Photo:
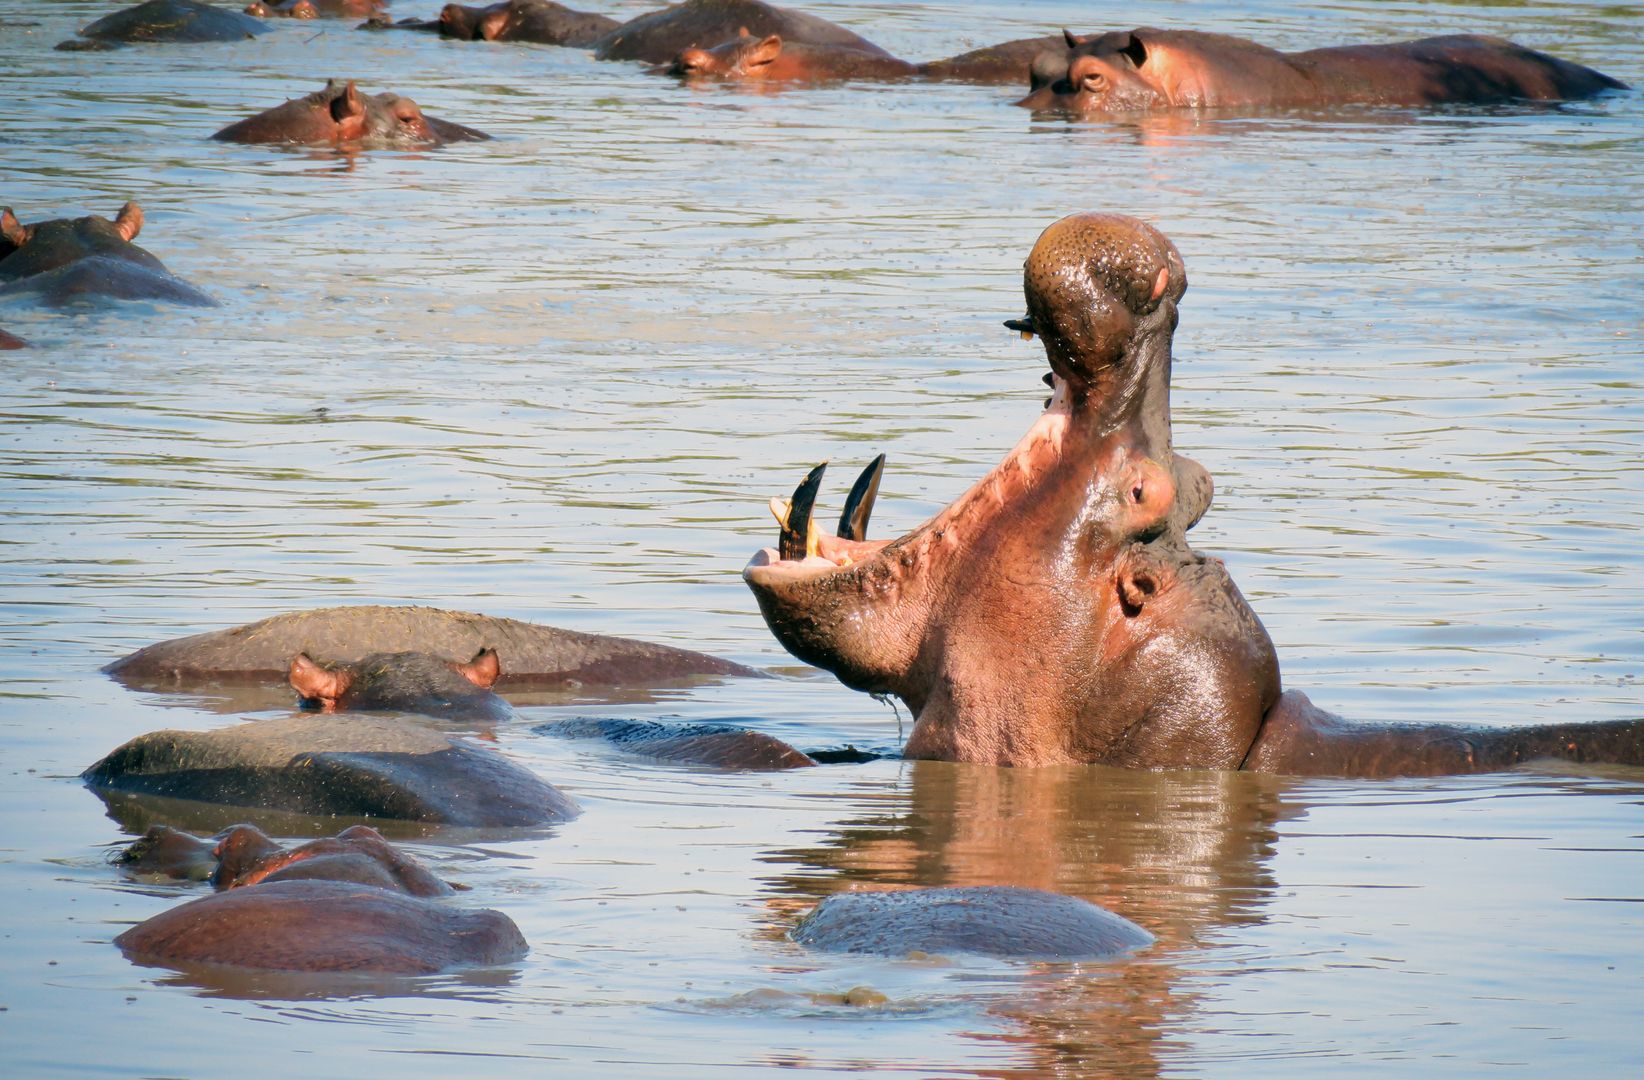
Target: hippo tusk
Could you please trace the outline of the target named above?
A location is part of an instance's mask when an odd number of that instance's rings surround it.
[[[861,473],[852,487],[840,519],[837,533],[842,538],[860,542],[867,540],[867,527],[876,499],[885,463],[885,456],[882,452]]]
[[[825,461],[811,470],[795,490],[786,507],[786,512],[778,515],[781,528],[778,549],[780,559],[797,560],[817,554],[818,538],[811,516],[821,480],[827,466]],[[776,504],[773,500],[772,509],[776,512]]]
[[[1019,332],[1024,340],[1031,340],[1037,333],[1031,315],[1026,315],[1019,319],[1004,320],[1004,325],[1008,328]]]

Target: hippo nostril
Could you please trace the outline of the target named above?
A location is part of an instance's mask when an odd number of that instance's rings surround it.
[[[1134,502],[1141,504],[1144,500],[1144,487],[1139,484],[1132,489],[1131,494]]]

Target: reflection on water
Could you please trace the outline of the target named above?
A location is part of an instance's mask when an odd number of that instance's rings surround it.
[[[0,198],[26,220],[144,206],[143,244],[222,307],[0,305],[0,324],[41,347],[9,354],[0,419],[0,911],[0,1028],[14,1069],[219,1075],[248,1063],[342,1072],[439,1070],[722,1076],[731,1068],[959,1075],[1314,1075],[1373,1063],[1406,1073],[1621,1074],[1644,1053],[1630,1008],[1642,992],[1639,775],[1625,770],[1368,784],[1083,769],[1016,772],[884,761],[752,776],[687,769],[529,731],[570,714],[701,721],[740,717],[800,746],[894,745],[903,716],[799,668],[771,642],[736,572],[773,534],[764,505],[818,461],[889,457],[874,534],[907,530],[991,468],[1039,408],[1042,354],[998,325],[1021,312],[1020,263],[1041,227],[1074,209],[1132,211],[1172,236],[1189,265],[1174,384],[1175,443],[1216,475],[1217,501],[1192,540],[1223,558],[1277,642],[1286,682],[1348,717],[1508,724],[1640,716],[1644,412],[1639,375],[1644,94],[1548,107],[1173,117],[1102,123],[1027,117],[999,87],[855,86],[766,94],[681,87],[568,49],[473,44],[285,21],[257,42],[67,54],[49,48],[115,4],[0,0]],[[108,940],[182,894],[124,880],[100,855],[122,830],[74,777],[135,734],[286,714],[286,692],[132,693],[95,672],[141,644],[302,608],[353,602],[427,603],[701,648],[794,677],[656,689],[614,700],[523,697],[524,722],[481,734],[583,802],[584,816],[544,837],[403,833],[403,843],[522,925],[533,952],[515,968],[311,997],[314,987],[183,978],[126,964]],[[821,0],[807,6],[919,60],[1046,31],[1155,23],[1247,34],[1286,49],[1462,30],[1504,34],[1644,85],[1637,5],[1168,3],[1149,9],[948,0],[913,5]],[[1054,887],[1112,907],[1160,936],[1131,961],[1077,966],[808,956],[783,936],[807,905],[841,887],[985,883]],[[494,134],[494,143],[355,155],[214,144],[209,133],[337,74]]]

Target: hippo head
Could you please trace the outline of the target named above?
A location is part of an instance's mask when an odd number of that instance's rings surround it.
[[[763,77],[763,71],[781,55],[783,44],[781,36],[774,34],[755,39],[744,26],[738,36],[709,49],[688,48],[681,51],[671,64],[660,69],[660,73],[686,78],[715,78],[738,79]]]
[[[1187,275],[1178,251],[1158,230],[1127,216],[1082,213],[1057,222],[1042,234],[1024,266],[1028,317],[1008,324],[1042,339],[1051,370],[1046,408],[1004,461],[932,520],[896,540],[868,541],[864,533],[880,463],[871,466],[848,503],[839,536],[823,534],[809,522],[820,468],[786,502],[772,501],[782,529],[779,547],[758,552],[743,571],[769,626],[790,653],[832,671],[853,688],[901,697],[916,715],[907,755],[1002,764],[1048,764],[1061,762],[1238,767],[1278,689],[1277,664],[1269,638],[1218,561],[1195,555],[1183,535],[1210,503],[1209,475],[1171,450],[1168,403],[1171,343]]]
[[[1055,109],[1083,113],[1146,111],[1166,104],[1151,68],[1144,72],[1151,55],[1142,30],[1109,32],[1099,35],[1080,36],[1063,30],[1069,52],[1058,55],[1045,54],[1036,60],[1030,79],[1031,93],[1017,104],[1038,110]]]
[[[451,3],[444,6],[438,16],[439,33],[443,37],[465,40],[496,40],[508,18],[509,4],[501,3],[481,8]]]
[[[320,10],[311,0],[295,0],[295,2],[265,2],[265,0],[254,0],[243,9],[245,15],[260,18],[269,18],[279,16],[305,20],[312,20],[320,18]]]
[[[357,662],[318,663],[305,653],[299,653],[291,661],[287,680],[302,698],[302,706],[328,712],[356,709],[400,709],[419,712],[431,699],[448,700],[490,690],[501,673],[497,651],[484,647],[466,664],[445,661],[425,653],[411,652],[375,654]]]
[[[211,137],[223,141],[254,143],[342,144],[373,143],[392,145],[436,145],[452,141],[488,139],[485,133],[424,114],[414,100],[388,92],[371,95],[360,92],[352,79],[342,83],[333,79],[317,92],[267,110],[223,128]]]
[[[112,256],[159,267],[158,259],[130,243],[140,233],[144,220],[143,212],[135,202],[127,202],[112,219],[90,216],[71,219],[55,219],[26,225],[20,222],[10,207],[0,208],[0,280],[10,280],[42,273],[93,255]]]

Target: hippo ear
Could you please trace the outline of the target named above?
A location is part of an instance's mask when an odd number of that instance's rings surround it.
[[[1140,614],[1144,607],[1159,590],[1159,580],[1148,566],[1127,564],[1120,567],[1116,582],[1123,615],[1132,618]]]
[[[456,671],[481,689],[490,690],[500,675],[500,660],[495,649],[487,647],[480,650],[468,664],[453,665]]]
[[[20,248],[28,242],[31,230],[17,219],[11,207],[0,208],[0,238],[14,247]]]
[[[479,21],[476,27],[476,37],[481,40],[494,42],[505,28],[510,12],[510,7],[498,7],[489,10]]]
[[[770,64],[779,56],[782,50],[782,38],[777,35],[769,35],[755,44],[743,62],[745,67],[756,67]]]
[[[1088,40],[1088,36],[1083,36],[1077,35],[1065,28],[1061,31],[1069,49],[1076,48],[1084,43]]]
[[[742,38],[752,37],[751,33],[748,27],[746,25],[739,27],[737,37]]]
[[[305,653],[300,653],[291,660],[288,676],[289,684],[306,701],[317,701],[327,709],[335,707],[339,699],[346,691],[351,681],[351,673],[344,669],[329,670],[317,663]]]
[[[1120,54],[1125,56],[1138,69],[1144,65],[1148,55],[1147,49],[1141,38],[1132,31],[1126,44],[1118,50]]]
[[[353,80],[349,80],[342,93],[333,98],[330,104],[330,111],[334,120],[340,124],[346,123],[348,120],[362,116],[365,110],[361,97]],[[328,81],[328,88],[334,84]]]
[[[114,223],[117,231],[125,241],[130,242],[139,234],[144,221],[143,213],[138,205],[133,201],[128,201],[115,216]]]

